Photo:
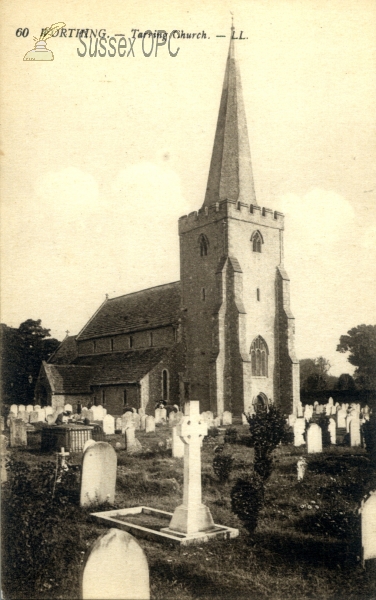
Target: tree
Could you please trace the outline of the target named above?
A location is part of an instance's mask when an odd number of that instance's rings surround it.
[[[273,405],[268,408],[264,407],[260,408],[255,415],[246,415],[249,426],[249,445],[254,448],[254,471],[264,480],[268,480],[273,468],[273,459],[272,454],[279,443],[287,440],[287,428],[285,416]]]
[[[348,362],[356,367],[354,374],[356,383],[364,389],[376,389],[376,325],[368,325],[362,324],[350,329],[347,334],[340,337],[340,342],[337,346],[337,350],[341,353],[349,353]]]
[[[12,328],[2,324],[1,329],[2,388],[2,396],[4,404],[15,403],[29,404],[33,402],[34,390],[42,361],[47,360],[59,345],[59,341],[50,337],[50,330],[42,327],[41,321],[29,319],[19,325],[18,329]]]
[[[350,374],[346,373],[342,373],[338,378],[337,387],[340,390],[355,390],[356,388],[355,382],[354,379]]]
[[[321,356],[314,359],[302,359],[300,362],[300,374],[301,390],[308,391],[314,391],[328,389],[333,386],[333,377],[328,374],[331,367],[330,362],[324,357]]]

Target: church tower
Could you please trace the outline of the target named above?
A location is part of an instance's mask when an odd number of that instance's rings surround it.
[[[228,56],[205,198],[201,209],[179,219],[181,284],[182,288],[182,328],[186,354],[186,370],[183,377],[186,397],[200,401],[200,411],[211,410],[217,415],[228,409],[235,415],[254,411],[257,405],[275,403],[287,414],[297,413],[299,404],[299,363],[294,352],[294,319],[289,308],[289,279],[283,267],[283,240],[284,218],[282,213],[258,206],[255,193],[250,150],[239,68],[235,61],[233,30]]]

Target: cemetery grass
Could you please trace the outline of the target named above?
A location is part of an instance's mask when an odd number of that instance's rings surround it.
[[[238,528],[241,535],[236,539],[183,547],[170,546],[146,540],[139,540],[149,563],[152,600],[174,599],[191,600],[198,598],[229,599],[272,599],[369,600],[376,597],[375,571],[362,569],[360,558],[360,520],[357,509],[364,494],[375,486],[375,474],[365,451],[360,448],[329,447],[320,455],[306,455],[304,448],[295,448],[291,445],[281,446],[275,451],[275,468],[265,488],[265,505],[261,512],[256,532],[250,537],[241,523],[231,510],[230,491],[237,478],[252,472],[253,450],[242,444],[227,444],[227,450],[234,456],[234,466],[228,482],[220,483],[213,471],[212,462],[218,438],[209,438],[204,442],[202,453],[203,502],[208,505],[216,523]],[[70,527],[68,534],[75,551],[70,554],[66,543],[61,573],[50,573],[50,581],[41,582],[37,589],[18,589],[14,586],[4,597],[10,600],[27,598],[54,599],[74,599],[79,597],[79,582],[86,551],[97,537],[108,529],[90,519],[90,512],[143,505],[172,512],[182,499],[183,460],[173,458],[163,445],[170,432],[168,427],[158,427],[155,434],[136,433],[143,446],[143,454],[129,457],[123,449],[117,449],[118,467],[115,505],[80,509],[77,504],[71,507],[74,536]],[[13,449],[12,457],[34,467],[42,461],[54,461],[54,455],[41,455],[37,450]],[[302,454],[307,459],[308,468],[303,482],[297,483],[296,462]],[[56,548],[60,548],[66,525],[63,521],[60,528],[49,532],[56,541]],[[119,441],[124,444],[123,436],[115,435],[108,438],[114,446]],[[80,465],[81,454],[70,456],[71,465]],[[237,426],[239,433],[246,435],[247,427]],[[20,536],[14,542],[23,544]]]

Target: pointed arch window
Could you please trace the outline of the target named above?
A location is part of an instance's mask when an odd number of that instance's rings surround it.
[[[252,235],[251,237],[252,247],[253,252],[256,252],[261,253],[262,251],[262,244],[264,243],[263,238],[260,232],[259,231],[255,231]]]
[[[201,257],[206,256],[207,256],[208,252],[209,242],[207,237],[203,234],[201,234],[199,238],[200,255]]]
[[[250,351],[251,357],[251,362],[252,376],[264,377],[268,377],[268,354],[269,354],[267,345],[264,339],[260,336],[259,336],[253,340]]]

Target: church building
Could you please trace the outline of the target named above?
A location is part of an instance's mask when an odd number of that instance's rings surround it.
[[[121,415],[125,406],[142,407],[151,415],[157,402],[182,405],[187,399],[200,400],[200,411],[210,410],[216,415],[228,410],[237,415],[254,411],[257,406],[274,403],[286,414],[296,413],[299,405],[299,364],[294,347],[294,318],[290,310],[289,279],[283,265],[283,244],[284,216],[279,212],[258,205],[255,193],[248,135],[239,68],[235,59],[234,42],[231,38],[205,198],[200,209],[179,219],[180,253],[180,281],[111,299],[107,298],[76,337],[68,336],[47,363],[43,363],[36,389],[36,398],[41,404],[63,405],[68,402],[74,405],[102,404],[110,414]]]

